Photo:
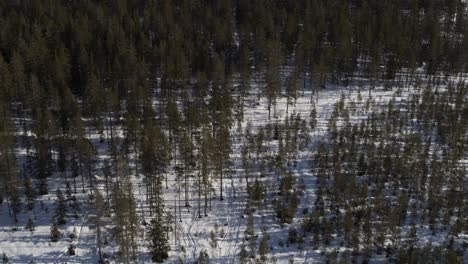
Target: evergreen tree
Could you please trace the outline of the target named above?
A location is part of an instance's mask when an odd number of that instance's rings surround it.
[[[231,141],[229,132],[228,127],[221,127],[218,133],[216,138],[214,139],[215,143],[212,145],[214,148],[212,152],[212,158],[216,165],[215,165],[220,181],[220,194],[219,199],[224,201],[223,190],[224,186],[223,181],[226,172],[229,172],[230,165]]]
[[[286,116],[288,113],[289,105],[296,101],[297,97],[296,78],[294,71],[289,77],[287,82],[286,93],[287,99],[286,112]]]
[[[240,252],[239,255],[239,263],[243,264],[247,263],[248,255],[248,253],[245,247],[245,246],[244,242],[241,246]]]
[[[315,106],[313,106],[312,110],[311,110],[309,123],[310,127],[310,128],[313,132],[316,128],[317,124],[317,112]]]
[[[15,224],[18,223],[18,214],[20,213],[21,207],[21,201],[18,188],[17,186],[17,182],[15,181],[13,182],[12,182],[8,192],[9,194],[9,199],[10,205],[9,209],[11,210],[11,213],[15,222]]]
[[[116,239],[119,245],[121,258],[124,263],[129,263],[136,258],[137,251],[138,247],[137,240],[140,229],[138,220],[138,216],[136,212],[136,205],[132,190],[132,186],[127,180],[125,187],[115,184],[113,191],[113,207],[115,228],[114,230]]]
[[[150,221],[150,231],[149,235],[150,239],[150,247],[151,257],[153,262],[161,263],[165,261],[169,257],[169,253],[170,247],[167,238],[168,227],[166,227],[162,222],[162,216],[158,216]]]
[[[102,243],[101,239],[102,231],[102,219],[104,216],[104,200],[99,190],[95,190],[94,193],[94,205],[96,213],[96,217],[95,224],[97,228],[97,245],[99,257],[99,262],[102,263],[103,261],[101,243]]]
[[[197,262],[197,264],[208,264],[209,262],[209,256],[206,250],[201,250],[198,257]]]
[[[61,233],[59,230],[59,228],[57,223],[54,219],[52,222],[52,224],[50,230],[50,238],[52,242],[58,242],[62,234]]]
[[[259,250],[258,248],[259,252],[260,258],[262,262],[266,262],[267,258],[267,256],[269,249],[268,241],[269,239],[268,234],[265,232],[263,232],[261,240],[260,239]]]
[[[57,189],[57,199],[56,203],[57,203],[54,216],[56,220],[58,225],[62,225],[66,223],[66,215],[68,210],[67,210],[65,198],[64,198],[63,194],[60,189]]]
[[[171,219],[163,209],[161,184],[169,188],[175,170],[179,199],[173,210],[179,210],[183,194],[187,208],[198,199],[198,216],[207,215],[214,202],[213,194],[225,200],[226,180],[230,181],[236,198],[236,175],[230,167],[236,167],[239,148],[243,170],[238,171],[247,183],[248,214],[246,236],[252,257],[258,252],[252,213],[267,198],[272,200],[280,223],[293,223],[299,217],[296,211],[306,186],[296,167],[303,158],[309,145],[317,153],[310,160],[311,174],[316,175],[314,212],[304,214],[304,231],[309,232],[314,248],[341,238],[358,254],[350,261],[368,262],[376,247],[378,255],[388,237],[393,243],[388,248],[388,257],[403,262],[462,262],[458,255],[464,221],[464,190],[466,170],[460,166],[466,153],[467,116],[465,78],[468,67],[467,3],[462,0],[438,1],[331,1],[319,0],[297,1],[248,0],[228,1],[118,1],[111,4],[105,1],[5,1],[0,6],[0,202],[4,203],[11,218],[17,225],[23,205],[35,215],[35,196],[48,194],[53,174],[54,185],[73,180],[73,186],[67,186],[66,201],[75,217],[79,214],[78,188],[89,191],[100,214],[106,209],[114,217],[115,231],[123,262],[131,262],[137,255],[138,221],[147,211],[137,211],[136,188],[132,189],[133,176],[143,175],[143,205],[167,236]],[[356,102],[340,99],[329,119],[329,133],[317,147],[309,141],[309,132],[317,129],[318,115],[313,96],[318,100],[320,88],[351,86],[369,87],[369,96],[364,106],[360,90]],[[287,119],[281,124],[255,122],[255,130],[248,124],[244,138],[231,138],[233,116],[237,119],[240,133],[246,107],[255,102],[261,111],[263,102],[270,118],[282,93],[286,98]],[[413,226],[430,227],[433,234],[448,229],[447,249],[427,247],[419,250]],[[299,96],[298,84],[311,93],[310,115],[307,121],[289,110]],[[107,205],[102,208],[98,192],[97,149],[101,157],[106,156],[103,168]],[[398,86],[397,97],[384,106],[384,101],[370,96],[376,86],[389,90]],[[56,225],[65,224],[67,206],[57,193]],[[18,159],[18,150],[26,156],[23,180],[17,177],[24,159]],[[339,258],[334,251],[325,256],[331,263]],[[411,236],[401,239],[402,230],[409,230]],[[400,92],[405,85],[410,95]],[[259,98],[251,103],[253,92]]]
[[[69,246],[67,250],[69,255],[71,255],[71,256],[76,254],[75,245],[73,245],[73,244]]]
[[[25,227],[25,229],[31,232],[31,235],[35,230],[35,226],[34,221],[30,218],[28,218],[28,221]]]

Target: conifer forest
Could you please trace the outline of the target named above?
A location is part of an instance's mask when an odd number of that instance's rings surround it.
[[[76,263],[289,264],[445,263],[449,264],[468,263],[468,2],[459,0],[0,0],[0,261],[4,264]]]

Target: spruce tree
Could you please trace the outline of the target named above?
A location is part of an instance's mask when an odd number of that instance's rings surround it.
[[[104,200],[102,196],[100,191],[96,189],[94,192],[94,206],[96,214],[95,224],[97,228],[97,245],[99,257],[99,262],[102,263],[103,261],[101,245],[102,241],[101,242],[102,236],[101,238],[102,232],[102,219],[104,216]]]
[[[167,238],[168,227],[163,224],[162,220],[162,216],[158,216],[150,221],[150,230],[149,234],[150,242],[150,247],[149,247],[151,254],[151,258],[153,262],[161,263],[165,261],[169,257],[169,253],[170,247]]]
[[[119,184],[115,184],[113,191],[113,202],[112,207],[114,215],[113,219],[115,224],[114,233],[116,239],[119,246],[120,252],[119,252],[121,259],[124,263],[129,263],[133,260],[135,260],[138,248],[137,240],[139,237],[140,227],[138,217],[136,210],[136,202],[133,193],[132,185],[128,180],[125,180],[125,174],[121,176],[125,185],[120,186]],[[124,173],[124,168],[119,169]]]
[[[266,262],[267,258],[268,250],[269,252],[269,247],[268,242],[269,238],[268,234],[264,231],[261,238],[258,251],[259,251],[260,258],[262,262]]]
[[[58,225],[62,225],[66,223],[66,215],[68,210],[67,210],[65,198],[64,198],[63,194],[60,189],[57,189],[57,196],[55,212],[54,217],[56,218],[57,222]]]
[[[201,250],[197,259],[197,264],[208,264],[209,262],[209,256],[206,250]]]
[[[50,238],[52,242],[58,242],[62,234],[61,233],[59,230],[59,228],[57,223],[54,218],[50,229]]]
[[[25,227],[25,229],[31,232],[31,235],[35,230],[35,226],[34,221],[30,218],[28,218],[28,221]]]

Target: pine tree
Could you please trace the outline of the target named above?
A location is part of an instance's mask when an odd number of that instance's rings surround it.
[[[10,112],[4,98],[0,97],[0,137],[0,183],[8,203],[9,214],[12,215],[16,224],[18,221],[17,216],[21,208],[21,203],[19,191],[19,186],[20,182],[17,178],[16,159],[14,149],[15,140],[14,133],[14,124],[11,119]]]
[[[270,120],[271,114],[271,106],[276,104],[276,100],[281,90],[281,82],[279,78],[280,74],[279,73],[279,68],[281,64],[281,45],[277,39],[273,39],[267,43],[267,52],[268,68],[266,74],[266,83],[267,81],[266,90],[266,96],[268,100],[268,117]]]
[[[210,232],[210,239],[209,243],[212,249],[218,248],[217,247],[217,240],[215,232],[212,229]]]
[[[71,176],[73,179],[73,191],[75,195],[77,193],[77,189],[76,180],[80,173],[79,171],[80,169],[78,164],[76,155],[73,155],[71,159]]]
[[[209,262],[209,256],[206,250],[201,250],[198,257],[197,262],[197,264],[208,264]]]
[[[114,234],[120,249],[120,254],[121,260],[125,263],[129,263],[136,258],[138,247],[137,240],[139,236],[140,229],[138,217],[136,210],[136,204],[132,189],[132,184],[124,178],[129,176],[121,175],[122,180],[122,186],[116,183],[113,190],[113,202],[112,207],[114,214],[114,221],[115,225]],[[125,169],[121,168],[121,170],[123,174]]]
[[[108,159],[105,159],[103,163],[103,167],[102,170],[105,178],[105,182],[106,206],[108,209],[110,206],[110,196],[109,192],[112,179],[111,178],[111,167],[109,164],[109,163]]]
[[[103,262],[101,244],[101,236],[102,230],[101,232],[102,223],[102,219],[104,216],[104,200],[102,196],[100,191],[96,189],[94,192],[94,205],[96,213],[95,226],[96,224],[97,230],[97,243],[99,258],[99,262],[101,263]]]
[[[210,175],[211,169],[209,160],[212,147],[213,140],[210,133],[208,128],[204,127],[202,130],[202,137],[200,140],[200,149],[199,160],[201,164],[199,165],[200,169],[199,190],[199,201],[203,190],[204,202],[204,215],[207,216],[208,206],[208,202],[212,200],[208,197],[211,196],[211,188]],[[199,217],[201,217],[201,209],[199,204]]]
[[[16,179],[15,181],[11,183],[8,193],[9,193],[9,199],[10,205],[9,209],[11,209],[15,223],[18,223],[18,215],[21,209],[21,201],[17,184]]]
[[[296,77],[294,71],[289,77],[287,83],[286,92],[287,100],[286,111],[286,115],[288,115],[289,105],[296,101],[297,97]]]
[[[54,216],[56,218],[57,222],[58,225],[62,225],[66,223],[66,215],[68,210],[67,210],[65,198],[64,198],[63,194],[60,189],[57,189],[57,203]]]
[[[44,109],[46,103],[40,108],[35,110],[35,121],[34,132],[36,135],[35,141],[34,166],[34,172],[35,176],[39,179],[38,188],[39,186],[39,194],[43,195],[48,193],[48,189],[47,178],[51,175],[53,171],[51,151],[51,146],[50,142],[55,133],[55,121],[49,109]]]
[[[70,199],[70,203],[69,205],[74,218],[78,218],[78,215],[80,211],[80,203],[76,197],[75,195],[72,195]]]
[[[59,230],[57,223],[55,220],[56,219],[53,219],[52,224],[50,230],[50,238],[52,242],[58,242],[62,234],[61,233]]]
[[[35,226],[34,221],[30,218],[28,218],[28,221],[25,227],[25,229],[31,232],[31,235],[35,230]]]
[[[215,143],[212,145],[214,148],[212,152],[212,158],[216,165],[216,167],[220,181],[220,194],[219,199],[224,201],[223,190],[224,186],[223,184],[223,180],[225,176],[225,173],[229,171],[230,165],[231,142],[230,135],[228,127],[224,126],[219,130],[215,139]]]
[[[170,147],[165,136],[161,130],[157,128],[147,128],[145,131],[145,135],[143,139],[143,144],[141,156],[142,167],[142,171],[145,177],[147,193],[146,199],[150,207],[150,215],[152,215],[154,210],[160,210],[154,207],[160,202],[157,197],[160,197],[162,181],[162,174],[169,163]],[[167,174],[166,176],[166,188],[167,186]]]
[[[184,182],[185,196],[184,194],[185,200],[185,207],[191,207],[190,203],[189,202],[189,175],[193,166],[193,149],[194,147],[189,137],[185,134],[184,134],[181,139],[180,146],[180,150],[182,154],[183,163],[184,167]]]
[[[351,208],[348,207],[345,214],[344,223],[344,228],[345,240],[349,241],[348,242],[349,244],[350,239],[350,235],[353,228],[353,222]]]
[[[73,244],[69,246],[67,250],[68,254],[72,256],[76,254],[75,245],[74,246]]]
[[[245,231],[244,232],[245,239],[248,241],[250,250],[250,257],[253,258],[255,257],[256,247],[256,240],[254,226],[254,222],[252,212],[250,211],[250,207],[247,207],[247,211],[249,211],[247,217],[247,226]]]
[[[268,234],[264,231],[261,238],[258,251],[259,251],[260,258],[262,262],[266,262],[267,258],[268,250],[269,252],[269,247],[268,242],[269,238]]]
[[[311,111],[310,116],[309,122],[310,128],[313,132],[316,128],[317,124],[317,111],[314,105]]]
[[[242,243],[239,255],[239,263],[242,264],[246,264],[248,259],[248,253],[247,251],[244,243]]]
[[[153,262],[161,263],[165,261],[169,257],[168,252],[169,254],[170,247],[167,238],[168,227],[163,224],[162,220],[162,216],[158,216],[150,221],[150,230],[149,234],[150,240],[150,247],[151,257]]]

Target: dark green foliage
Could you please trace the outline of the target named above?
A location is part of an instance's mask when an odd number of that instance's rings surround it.
[[[365,112],[366,116],[359,126],[346,125],[347,109],[356,105],[337,102],[333,116],[329,120],[334,134],[331,139],[320,144],[315,155],[316,161],[313,165],[313,171],[317,173],[318,190],[315,205],[321,216],[320,226],[322,241],[326,245],[332,241],[333,235],[341,237],[342,231],[345,245],[366,259],[370,258],[374,253],[381,254],[387,237],[392,241],[392,246],[387,247],[387,257],[396,259],[400,262],[414,263],[423,259],[425,254],[436,254],[435,249],[429,248],[423,250],[418,245],[420,241],[420,228],[429,227],[433,235],[446,228],[457,233],[462,232],[458,226],[460,213],[465,209],[451,201],[460,189],[452,184],[464,185],[457,174],[465,169],[457,163],[461,157],[457,155],[458,149],[445,140],[467,141],[461,134],[466,135],[467,126],[459,126],[460,119],[445,119],[456,112],[456,93],[451,89],[441,92],[431,87],[427,87],[419,93],[409,95],[409,102],[399,103],[392,99],[377,112]],[[313,240],[318,241],[318,232],[313,229],[317,225],[318,219],[308,215],[303,224],[304,229],[308,232],[312,231]],[[430,114],[432,107],[445,109],[444,115]],[[448,252],[441,258],[450,258],[455,262],[454,253]],[[466,93],[465,85],[460,83],[458,92]],[[444,129],[446,125],[459,132],[451,133]],[[451,245],[455,242],[448,236],[445,242]],[[339,127],[334,123],[338,120],[345,120]],[[406,237],[402,237],[401,230],[405,230]],[[288,186],[287,181],[282,181],[282,186]],[[452,106],[446,106],[451,100]],[[369,104],[376,103],[368,100]]]
[[[10,199],[11,211],[12,211],[15,222],[16,224],[18,221],[18,220],[17,216],[21,209],[21,200],[19,192],[19,188],[17,187],[16,183],[13,183],[8,189],[8,193],[10,194],[9,201]]]
[[[161,263],[165,261],[169,256],[168,254],[170,249],[169,243],[167,239],[167,235],[166,235],[168,231],[166,226],[165,226],[160,222],[161,220],[152,219],[150,223],[150,230],[149,234],[150,240],[150,246],[151,258],[153,262]],[[203,252],[200,252],[201,257]]]
[[[4,253],[2,255],[2,263],[5,264],[9,263],[9,259],[7,255]]]
[[[52,242],[58,242],[62,234],[61,233],[59,230],[59,228],[57,223],[54,219],[52,222],[52,224],[50,230],[50,238]]]
[[[296,228],[292,227],[288,230],[288,242],[292,244],[296,243],[298,239],[298,236]]]
[[[315,106],[314,106],[312,110],[311,110],[309,122],[310,127],[312,131],[315,130],[315,129],[317,125],[317,112]]]
[[[78,218],[80,210],[80,203],[76,197],[77,196],[72,195],[70,198],[69,202],[69,206],[73,215],[73,217]]]
[[[239,255],[239,263],[243,264],[247,263],[248,256],[248,252],[247,251],[244,242],[241,246],[241,247]]]
[[[31,179],[25,179],[24,182],[24,190],[27,202],[27,206],[28,210],[34,210],[35,205],[36,193],[35,188],[34,190],[33,185]]]
[[[25,229],[31,232],[31,235],[35,230],[35,226],[34,221],[30,218],[28,218],[28,221],[26,225],[25,224]]]
[[[258,249],[261,261],[266,262],[267,258],[267,255],[269,251],[269,247],[268,243],[269,237],[267,233],[265,232],[263,232],[262,237],[259,244],[259,249]]]
[[[55,212],[54,217],[56,218],[57,222],[58,225],[62,225],[66,223],[66,215],[68,210],[67,210],[65,197],[64,196],[60,189],[57,189],[57,198]]]
[[[114,230],[114,236],[119,246],[120,251],[119,254],[122,261],[127,262],[137,257],[137,252],[138,248],[137,239],[139,237],[140,227],[139,217],[136,211],[136,203],[132,188],[132,184],[126,179],[127,175],[122,171],[121,180],[126,183],[120,187],[117,183],[114,187],[113,194],[113,201],[112,208],[114,213],[113,218],[115,226]],[[124,170],[124,165],[122,164],[119,169],[119,170]]]
[[[263,187],[262,183],[257,179],[256,179],[252,187],[248,189],[249,195],[249,199],[256,202],[259,205],[265,196],[265,187]]]
[[[314,249],[339,239],[347,247],[365,255],[363,260],[383,249],[387,238],[396,244],[402,244],[400,231],[420,222],[435,234],[443,229],[455,238],[464,233],[466,169],[457,164],[466,157],[467,91],[465,82],[451,83],[457,77],[464,78],[468,69],[467,5],[465,1],[288,0],[228,1],[39,1],[4,1],[0,3],[0,204],[6,202],[15,223],[23,206],[35,213],[35,196],[48,194],[50,181],[67,182],[66,197],[58,190],[53,227],[56,241],[60,235],[57,225],[65,225],[67,209],[76,217],[80,215],[77,187],[91,196],[100,183],[94,182],[102,173],[105,177],[105,211],[114,217],[116,236],[126,263],[136,258],[139,216],[130,177],[142,177],[145,207],[155,220],[152,241],[156,246],[154,260],[161,261],[167,258],[168,215],[163,212],[163,185],[169,188],[168,177],[173,167],[179,168],[177,209],[183,199],[187,208],[192,207],[194,190],[198,197],[198,217],[207,216],[214,197],[224,200],[226,185],[234,182],[232,166],[237,164],[237,144],[243,143],[241,154],[248,195],[246,230],[249,252],[242,252],[240,262],[255,256],[257,243],[252,210],[273,210],[281,224],[293,223],[299,203],[310,203],[309,212],[304,212],[303,230],[297,229],[298,234],[309,233]],[[310,131],[316,131],[323,116],[314,106],[322,90],[337,84],[348,87],[364,84],[371,96],[373,88],[382,86],[388,90],[415,87],[415,95],[392,99],[387,105],[371,97],[365,102],[360,92],[357,102],[349,103],[344,93],[329,117],[328,136],[316,148],[310,144]],[[262,127],[247,125],[245,136],[238,138],[232,127],[235,119],[242,125],[245,107],[265,99],[269,119],[276,116],[276,103],[285,97],[288,115],[284,121]],[[299,157],[309,147],[314,148],[309,161],[316,197],[314,201],[302,201],[306,184],[297,177]],[[422,259],[421,249],[393,246],[387,255],[407,262]],[[458,262],[456,247],[446,250],[430,248],[427,255],[434,255],[434,261]],[[310,115],[303,117],[296,113],[295,103],[300,93],[310,93]],[[96,150],[101,144],[110,147],[102,153],[108,156],[100,169]],[[16,163],[18,150],[26,149],[27,168]],[[405,239],[418,240],[417,226]],[[243,197],[234,186],[232,197]],[[24,183],[18,176],[18,171],[24,172]],[[337,259],[334,253],[328,256],[331,262]],[[99,141],[90,136],[98,133]]]
[[[67,252],[68,250],[68,254],[70,255],[74,255],[76,254],[75,249],[76,248],[75,245],[74,246],[73,244],[69,246]]]
[[[297,191],[292,190],[294,182],[294,178],[292,174],[289,173],[281,179],[280,188],[278,194],[278,198],[276,202],[276,214],[279,219],[281,223],[291,223],[292,220],[296,212],[297,206],[299,201],[298,199],[298,195]]]
[[[197,264],[208,264],[209,262],[209,256],[206,250],[201,250],[198,257],[197,262]]]

